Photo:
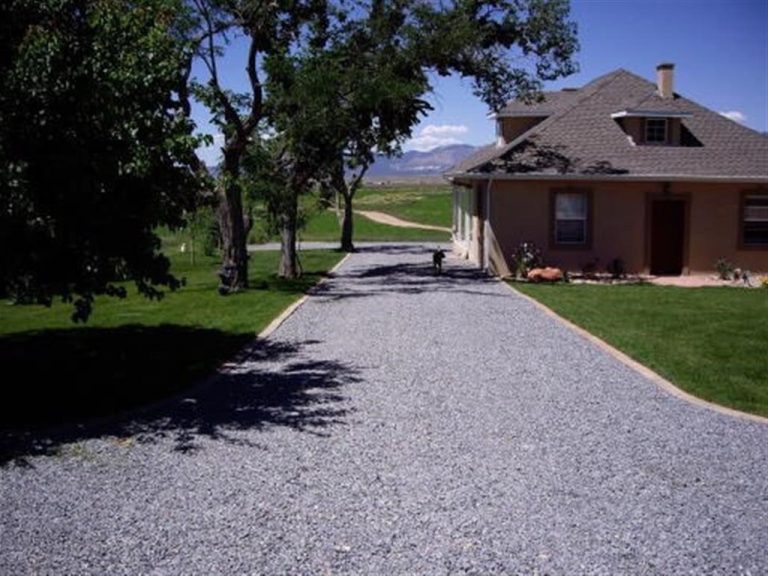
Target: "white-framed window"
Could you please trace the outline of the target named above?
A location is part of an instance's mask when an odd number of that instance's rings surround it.
[[[645,121],[645,142],[651,144],[666,144],[668,141],[668,123],[666,118],[647,118]]]
[[[467,244],[471,239],[471,211],[472,189],[462,186],[454,186],[454,202],[453,229],[454,239],[461,243]]]
[[[742,219],[742,245],[749,246],[768,247],[768,194],[748,194],[744,196]]]
[[[589,194],[585,191],[554,191],[554,207],[553,238],[555,245],[578,246],[588,244],[589,218]]]

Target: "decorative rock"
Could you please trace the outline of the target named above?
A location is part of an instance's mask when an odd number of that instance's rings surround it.
[[[563,280],[564,275],[561,269],[550,267],[544,268],[535,268],[529,271],[527,275],[528,280],[535,282],[554,282]]]

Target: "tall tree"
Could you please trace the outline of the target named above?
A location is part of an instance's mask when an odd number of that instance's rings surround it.
[[[354,250],[353,238],[354,224],[353,199],[368,169],[378,155],[392,156],[399,153],[405,140],[410,137],[414,126],[432,108],[424,98],[430,87],[424,65],[413,51],[403,44],[403,37],[397,30],[401,23],[397,9],[389,4],[379,3],[373,5],[367,18],[350,25],[351,30],[334,48],[328,67],[332,72],[334,90],[327,93],[327,106],[334,111],[324,132],[326,157],[323,167],[326,182],[335,193],[343,199],[343,213],[341,229],[341,250],[349,252]]]
[[[423,0],[337,0],[274,0],[270,2],[251,0],[194,0],[206,39],[201,52],[210,76],[207,85],[196,87],[196,94],[210,107],[225,136],[223,174],[220,189],[225,268],[236,271],[231,281],[234,288],[247,285],[247,262],[239,172],[248,145],[257,140],[257,128],[265,123],[274,130],[281,145],[271,148],[282,191],[289,196],[282,203],[282,275],[295,275],[295,200],[308,183],[325,175],[333,180],[347,201],[344,246],[351,249],[351,199],[376,149],[388,154],[396,151],[427,107],[423,98],[430,88],[430,72],[442,75],[456,73],[473,79],[475,94],[495,110],[512,97],[534,95],[544,81],[566,75],[576,69],[571,59],[576,48],[575,27],[568,19],[568,0],[454,0],[437,3]],[[250,93],[238,94],[227,91],[216,68],[225,31],[239,30],[248,40],[246,68]],[[352,169],[355,176],[348,184],[344,176]]]
[[[270,194],[272,207],[276,211],[281,239],[281,259],[278,273],[281,277],[292,278],[299,274],[296,249],[297,227],[297,204],[300,196],[308,192],[325,176],[330,154],[335,148],[338,131],[337,108],[339,91],[344,89],[338,84],[346,78],[341,72],[343,61],[331,46],[324,44],[291,54],[274,54],[265,59],[265,69],[268,73],[266,105],[269,111],[269,120],[275,136],[260,146],[268,151],[271,169],[261,176],[269,179],[277,193]]]
[[[193,135],[193,123],[181,112],[177,96],[184,88],[183,68],[190,55],[188,23],[181,0],[11,0],[0,7],[0,158],[0,291],[19,300],[49,304],[56,295],[75,302],[75,320],[86,320],[95,294],[125,295],[117,280],[133,279],[142,293],[150,297],[160,297],[159,285],[174,288],[180,283],[169,272],[169,261],[158,251],[160,244],[154,231],[158,225],[180,226],[185,210],[192,208],[200,182],[189,168],[199,141]]]
[[[344,200],[341,246],[346,251],[353,250],[353,198],[376,154],[395,155],[430,106],[424,98],[431,89],[430,73],[445,75],[455,73],[472,79],[475,93],[494,111],[512,97],[536,98],[543,80],[551,80],[576,70],[571,58],[576,49],[575,28],[568,20],[568,3],[563,0],[459,1],[439,3],[403,0],[399,2],[376,1],[360,6],[327,37],[325,44],[310,43],[283,59],[277,68],[281,73],[270,77],[268,103],[277,132],[291,135],[286,142],[294,147],[293,156],[303,156],[308,152],[323,151],[316,161],[303,163],[314,167],[316,177],[324,177]]]
[[[258,137],[257,133],[266,117],[264,102],[265,96],[261,65],[266,57],[286,55],[310,34],[313,38],[321,37],[328,23],[329,1],[314,0],[190,0],[198,19],[198,56],[205,65],[209,77],[205,83],[193,82],[192,93],[209,108],[213,115],[213,123],[219,127],[224,135],[222,172],[217,184],[219,203],[218,211],[223,253],[222,272],[223,290],[236,291],[248,287],[247,223],[243,211],[243,197],[240,175],[242,162],[250,144]],[[226,47],[234,39],[245,40],[247,49],[244,66],[247,82],[247,92],[235,92],[229,89],[220,74],[220,59]]]

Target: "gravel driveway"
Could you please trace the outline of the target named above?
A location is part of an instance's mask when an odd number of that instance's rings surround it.
[[[446,275],[434,277],[428,268],[429,248],[391,247],[358,253],[265,343],[203,391],[127,422],[80,432],[79,441],[61,446],[55,456],[34,456],[0,467],[0,574],[234,574],[752,574],[768,574],[768,426],[723,415],[674,398],[493,280],[481,278],[460,262],[448,259]]]

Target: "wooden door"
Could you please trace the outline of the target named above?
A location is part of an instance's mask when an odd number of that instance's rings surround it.
[[[685,213],[685,201],[677,200],[657,200],[652,203],[651,234],[651,263],[650,270],[653,275],[679,275],[683,272],[684,248],[686,230]]]

